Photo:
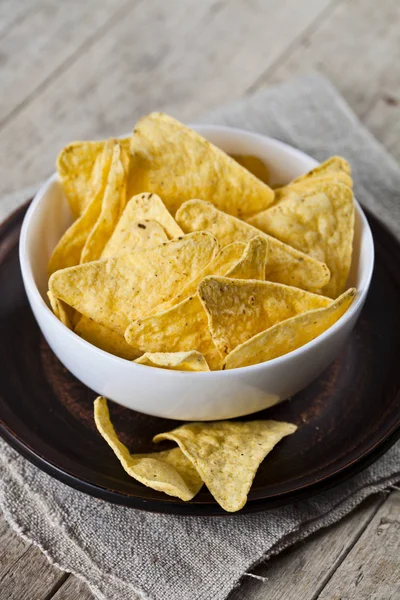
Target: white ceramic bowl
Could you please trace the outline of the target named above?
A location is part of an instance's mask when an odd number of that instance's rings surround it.
[[[53,249],[61,236],[71,222],[70,210],[55,173],[40,189],[27,212],[22,228],[20,242],[20,261],[25,288],[33,312],[41,330],[52,350],[69,371],[95,392],[132,409],[156,416],[184,420],[211,420],[231,418],[252,413],[271,406],[293,395],[309,384],[334,360],[355,324],[367,295],[373,268],[374,252],[371,232],[360,206],[356,203],[356,221],[353,262],[348,284],[357,287],[358,293],[350,308],[335,325],[314,340],[291,353],[262,364],[225,371],[199,373],[171,371],[139,365],[114,356],[96,348],[65,327],[53,314],[47,303],[47,264]],[[215,144],[230,153],[256,155],[265,161],[271,171],[271,183],[284,183],[316,166],[316,160],[289,146],[264,136],[232,128],[211,126],[196,126],[195,129]]]

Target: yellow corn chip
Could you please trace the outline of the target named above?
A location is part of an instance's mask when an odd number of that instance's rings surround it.
[[[75,333],[88,342],[101,349],[114,355],[127,360],[133,360],[139,357],[142,353],[131,346],[127,343],[122,335],[100,324],[85,316],[81,316],[74,329]]]
[[[136,250],[140,250],[156,246],[168,241],[168,238],[162,226],[157,221],[151,220],[132,221],[127,224],[122,222],[125,212],[124,212],[117,225],[111,237],[105,247],[102,253],[101,259],[119,256]]]
[[[266,184],[268,184],[269,180],[269,173],[268,168],[264,162],[259,158],[255,156],[251,155],[236,155],[232,154],[231,157],[255,176]]]
[[[144,352],[160,353],[173,352],[188,352],[195,350],[204,356],[211,370],[215,370],[221,368],[221,359],[219,353],[214,344],[207,326],[207,316],[196,293],[175,306],[165,311],[132,322],[127,329],[125,335],[126,342]]]
[[[129,450],[119,439],[111,422],[106,399],[98,396],[94,403],[94,415],[96,426],[99,432],[111,448],[125,470],[131,477],[150,488],[179,498],[185,501],[191,500],[200,490],[203,483],[191,461],[187,459],[179,448],[165,451],[146,454],[130,454]]]
[[[125,206],[126,200],[126,185],[129,166],[129,156],[126,150],[120,145],[117,142],[114,147],[112,159],[106,187],[102,201],[100,214],[84,245],[81,256],[81,264],[99,259],[107,242],[110,238]]]
[[[351,304],[357,291],[353,288],[348,290],[328,306],[298,315],[277,324],[253,337],[237,347],[226,357],[223,368],[230,369],[252,365],[268,361],[293,351],[316,338],[329,328],[344,314]]]
[[[176,219],[185,232],[207,230],[214,234],[222,247],[234,241],[246,242],[258,235],[265,237],[269,243],[269,253],[266,267],[265,278],[269,280],[294,286],[311,291],[318,291],[329,282],[330,275],[328,267],[324,264],[280,241],[264,233],[247,223],[216,209],[212,204],[198,200],[190,200],[182,205],[176,215]]]
[[[196,294],[198,285],[203,278],[209,275],[225,275],[228,270],[236,265],[243,255],[246,245],[241,242],[234,242],[224,247],[210,263],[175,296],[169,301],[157,307],[157,312],[161,312],[178,304],[190,296]]]
[[[95,183],[92,178],[97,179],[101,161],[100,157],[108,140],[106,141],[79,141],[68,144],[59,154],[57,160],[57,169],[60,181],[72,212],[74,219],[78,218],[84,211],[91,201],[95,192]],[[129,148],[130,138],[118,140],[127,149]]]
[[[168,211],[160,197],[155,194],[147,193],[143,193],[135,196],[129,200],[121,217],[118,227],[124,228],[128,229],[133,222],[147,219],[157,221],[163,228],[170,239],[184,235],[182,230]]]
[[[93,262],[54,272],[49,281],[49,289],[53,294],[86,316],[109,328],[113,329],[123,335],[130,321],[149,314],[155,307],[173,297],[179,289],[204,268],[218,251],[218,242],[209,232],[198,232],[134,254],[126,254],[122,256]]]
[[[311,178],[333,173],[343,172],[351,176],[351,169],[350,165],[347,160],[340,156],[333,156],[321,163],[316,167],[305,174],[298,177],[291,181],[291,185]]]
[[[338,296],[344,289],[350,269],[351,263],[354,232],[354,205],[352,189],[342,184],[326,184],[316,189],[316,194],[288,199],[253,217],[249,220],[250,224],[311,256],[317,260],[325,262],[330,270],[331,278],[329,282],[323,289],[323,293],[333,298]]]
[[[303,180],[297,183],[293,183],[275,190],[275,200],[274,205],[298,195],[302,196],[316,192],[317,192],[319,187],[331,184],[341,184],[353,188],[352,177],[343,171],[340,171],[336,173],[329,173]]]
[[[153,367],[157,367],[166,369],[188,371],[208,371],[210,370],[206,361],[203,355],[196,351],[190,351],[188,352],[159,352],[153,353],[147,352],[135,361],[136,363]]]
[[[290,423],[271,421],[256,421],[242,422],[223,421],[211,423],[196,423],[186,424],[170,432],[158,434],[154,438],[155,442],[168,439],[176,442],[181,450],[191,462],[215,499],[224,510],[231,512],[239,511],[245,504],[254,478],[259,466],[267,455],[282,438],[295,432],[297,427]]]
[[[239,261],[226,272],[225,276],[234,279],[255,279],[262,280],[264,279],[268,255],[269,244],[267,239],[261,236],[256,236],[248,242],[242,257]]]
[[[82,250],[90,233],[95,225],[100,213],[109,173],[112,160],[115,141],[111,139],[103,144],[103,151],[99,155],[95,171],[91,183],[91,189],[90,201],[83,211],[81,215],[66,231],[59,241],[50,259],[48,269],[50,275],[57,270],[76,265],[80,263]]]
[[[199,284],[198,293],[201,301],[208,316],[208,325],[214,342],[223,357],[230,353],[236,347],[260,332],[265,330],[279,322],[304,312],[327,306],[332,302],[327,298],[285,285],[262,281],[248,280],[234,280],[223,277],[208,277]]]
[[[172,216],[184,201],[194,197],[200,197],[211,202],[220,209],[234,215],[249,215],[264,209],[272,204],[274,195],[273,191],[233,159],[192,130],[167,115],[160,113],[152,113],[139,121],[136,125],[131,139],[132,173],[129,189],[132,194],[150,190],[160,195]]]
[[[72,325],[73,309],[60,300],[55,297],[49,290],[47,294],[52,309],[55,315],[67,328],[72,329]]]

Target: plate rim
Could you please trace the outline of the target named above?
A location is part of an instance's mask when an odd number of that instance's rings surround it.
[[[114,504],[161,514],[170,514],[190,516],[229,516],[260,512],[283,506],[313,496],[336,486],[368,467],[387,451],[400,437],[400,413],[397,421],[384,435],[362,453],[354,457],[346,464],[313,482],[309,482],[286,492],[278,493],[268,498],[257,498],[249,499],[245,507],[236,513],[227,513],[214,501],[200,503],[171,500],[167,496],[163,499],[150,499],[109,489],[101,485],[92,483],[74,474],[59,466],[41,454],[22,439],[0,418],[0,435],[10,446],[31,463],[49,475],[72,488],[97,498]],[[9,215],[0,225],[1,230],[6,230],[15,224],[22,223],[22,218],[32,200],[31,198]],[[399,246],[399,242],[385,224],[363,206],[362,208],[369,221],[374,221],[385,231],[386,239],[383,246],[390,243]],[[395,400],[400,398],[400,389],[395,396]]]

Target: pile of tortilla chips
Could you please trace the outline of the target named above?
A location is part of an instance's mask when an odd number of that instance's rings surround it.
[[[350,305],[356,293],[354,289],[344,291],[351,264],[354,227],[354,204],[350,168],[345,158],[333,157],[309,173],[274,191],[267,185],[268,169],[258,158],[250,156],[229,156],[196,133],[172,118],[160,113],[152,113],[137,122],[131,138],[72,143],[61,151],[57,163],[60,180],[75,220],[59,241],[49,262],[49,299],[56,316],[85,340],[108,352],[143,365],[167,369],[201,371],[236,368],[263,362],[285,354],[315,338],[337,321]]]
[[[131,454],[128,449],[119,439],[111,421],[106,399],[101,396],[94,401],[94,416],[97,429],[116,455],[125,471],[136,480],[151,488],[179,498],[185,501],[191,500],[200,490],[204,482],[212,495],[224,510],[231,512],[238,511],[244,506],[257,469],[266,456],[283,437],[293,434],[298,427],[289,423],[265,420],[243,422],[227,421],[185,424],[169,432],[157,434],[152,441],[170,440],[176,443],[177,447],[167,450],[145,454]]]

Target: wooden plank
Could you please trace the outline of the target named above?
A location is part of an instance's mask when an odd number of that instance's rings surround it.
[[[354,111],[362,118],[378,95],[384,82],[390,77],[400,83],[400,70],[393,67],[399,63],[400,49],[398,32],[400,19],[400,3],[396,0],[387,0],[380,2],[373,0],[342,0],[334,8],[329,19],[324,20],[317,28],[303,38],[299,44],[292,48],[290,53],[265,71],[264,75],[257,83],[268,83],[285,80],[314,69],[324,73],[340,90]]]
[[[327,529],[321,530],[305,541],[272,558],[265,564],[258,567],[254,572],[257,576],[265,579],[264,581],[249,577],[244,578],[239,588],[230,595],[229,600],[289,600],[312,600],[344,559],[352,546],[370,521],[384,499],[375,496],[364,503],[350,515],[338,523]]]
[[[6,600],[44,600],[44,598],[51,598],[54,592],[69,575],[50,564],[47,559],[38,548],[31,545],[8,569],[0,579],[0,598]],[[7,553],[14,554],[13,547],[19,543],[10,537],[8,540],[9,546],[6,550]]]
[[[17,535],[10,527],[0,512],[0,590],[1,588],[1,579],[12,569],[14,564],[26,553],[30,545],[30,544]]]
[[[95,600],[95,597],[90,590],[86,584],[73,576],[69,576],[66,581],[52,597],[51,595],[51,600]]]
[[[127,6],[127,0],[88,0],[84,3],[79,0],[70,0],[66,2],[55,2],[51,0],[35,1],[34,7],[24,12],[22,18],[4,34],[0,42],[1,67],[0,72],[0,89],[8,91],[0,95],[0,124],[4,122],[23,105],[34,92],[42,87],[53,73],[65,67],[76,55],[81,54],[100,36],[103,28],[115,26],[117,18],[121,19]]]
[[[306,3],[299,3],[295,0],[254,0],[244,3],[238,0],[169,0],[154,0],[133,5],[117,26],[107,31],[68,68],[64,70],[2,128],[0,139],[0,161],[2,165],[0,193],[34,182],[52,172],[55,157],[60,147],[71,139],[117,134],[130,130],[136,118],[154,109],[166,110],[183,119],[193,119],[208,109],[241,96],[254,80],[286,50],[291,40],[303,32],[333,0],[310,0]]]
[[[400,514],[400,493],[396,492],[391,495],[381,507],[346,559],[338,569],[320,595],[317,600],[398,600],[400,596],[400,554],[399,550]]]

